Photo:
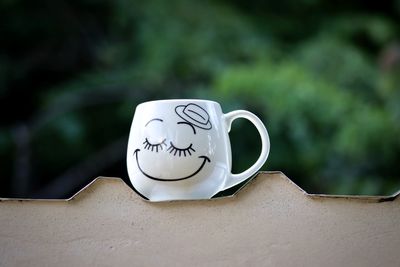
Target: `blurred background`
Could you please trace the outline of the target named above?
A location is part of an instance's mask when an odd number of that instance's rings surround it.
[[[247,109],[259,115],[269,131],[272,145],[270,157],[262,170],[281,170],[308,192],[338,194],[392,194],[400,188],[400,1],[353,1],[291,0],[269,1],[244,0],[224,1],[155,0],[135,1],[126,0],[34,1],[4,0],[0,2],[0,112],[0,197],[64,198],[70,196],[99,175],[121,177],[128,182],[125,158],[129,130],[135,106],[143,101],[171,98],[205,98],[220,102],[225,112],[237,109]],[[248,121],[240,120],[234,123],[231,134],[234,172],[243,171],[255,161],[260,151],[260,142],[256,131]]]

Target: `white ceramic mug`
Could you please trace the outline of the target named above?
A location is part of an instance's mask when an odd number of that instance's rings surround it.
[[[193,99],[179,99],[177,100],[162,100],[146,102],[138,105],[135,112],[130,133],[127,152],[127,167],[129,176],[133,186],[141,195],[152,201],[159,201],[193,199],[208,199],[217,193],[236,185],[249,178],[259,170],[265,162],[269,154],[270,146],[268,132],[259,118],[252,113],[244,110],[238,110],[224,114],[219,104],[213,101]],[[257,161],[247,170],[238,174],[231,174],[231,149],[230,140],[228,135],[232,121],[238,118],[245,118],[252,122],[257,129],[261,137],[262,145],[261,153]]]

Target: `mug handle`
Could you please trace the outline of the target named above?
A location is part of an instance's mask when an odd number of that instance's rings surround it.
[[[265,162],[268,157],[270,149],[270,143],[269,136],[267,130],[261,120],[257,116],[250,112],[245,110],[237,110],[224,114],[225,124],[229,133],[231,129],[231,125],[234,120],[240,118],[244,118],[250,121],[255,126],[259,133],[261,138],[262,146],[261,152],[259,157],[255,163],[251,167],[244,171],[238,174],[231,174],[230,178],[226,180],[223,190],[225,190],[240,183],[249,178],[259,170]]]

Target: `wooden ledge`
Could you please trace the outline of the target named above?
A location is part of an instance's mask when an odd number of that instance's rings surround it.
[[[154,203],[144,201],[119,178],[98,178],[72,197],[65,200],[27,200],[5,199],[0,203],[0,266],[192,266],[400,266],[400,206],[398,194],[384,197],[334,196],[307,194],[280,172],[262,172],[234,197],[201,201],[181,201]]]

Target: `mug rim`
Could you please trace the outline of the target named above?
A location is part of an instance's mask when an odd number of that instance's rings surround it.
[[[191,102],[206,102],[215,104],[220,105],[218,102],[212,100],[200,99],[189,99],[183,98],[181,99],[162,99],[146,101],[141,103],[136,106],[138,107],[146,104],[157,103],[171,103],[176,102],[174,103]]]

